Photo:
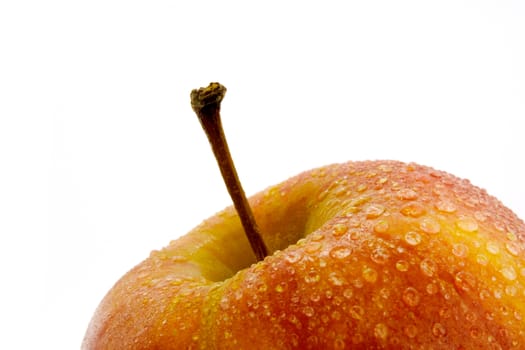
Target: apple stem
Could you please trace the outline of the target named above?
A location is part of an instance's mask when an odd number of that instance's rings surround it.
[[[191,105],[198,117],[202,127],[206,134],[216,159],[226,186],[239,216],[248,240],[255,255],[258,261],[262,260],[268,255],[268,251],[256,222],[252,211],[238,177],[229,149],[223,129],[220,114],[220,104],[226,92],[226,88],[222,85],[218,83],[210,83],[209,87],[196,89],[191,92]]]

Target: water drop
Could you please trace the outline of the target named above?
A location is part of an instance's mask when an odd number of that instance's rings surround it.
[[[476,280],[472,274],[468,272],[464,271],[459,271],[455,276],[455,285],[460,289],[467,292],[475,289],[476,281]]]
[[[363,192],[368,188],[366,184],[361,184],[357,186],[357,189],[356,187],[357,192]]]
[[[520,321],[524,318],[523,317],[518,311],[515,311],[514,314],[514,318],[519,321]]]
[[[364,308],[358,305],[353,305],[350,309],[350,316],[355,319],[357,320],[361,320],[362,319],[364,315]]]
[[[469,233],[474,232],[478,230],[478,224],[476,220],[472,218],[468,217],[462,217],[457,220],[456,224],[458,228],[465,232]]]
[[[404,216],[417,218],[425,214],[425,208],[419,203],[415,202],[409,204],[405,206],[401,209],[401,212]]]
[[[283,283],[279,284],[275,287],[275,291],[279,293],[282,293],[283,292],[285,288],[283,284],[281,284]]]
[[[305,251],[310,254],[312,254],[321,249],[322,243],[313,241],[315,242],[309,242],[305,247]]]
[[[329,254],[332,258],[337,259],[344,259],[351,255],[352,252],[350,248],[345,246],[337,246],[331,249]]]
[[[374,283],[377,281],[378,275],[377,271],[374,269],[370,267],[365,267],[363,270],[362,275],[363,279],[368,282],[370,283]]]
[[[470,328],[470,332],[469,332],[471,337],[477,339],[475,338],[479,338],[481,334],[481,331],[479,327],[475,326],[474,326]]]
[[[487,251],[492,254],[495,255],[499,254],[500,250],[499,246],[494,242],[487,242],[486,247]]]
[[[350,288],[348,288],[343,291],[343,296],[347,299],[351,299],[353,295],[353,290]]]
[[[406,189],[400,189],[397,193],[397,197],[402,200],[412,200],[417,198],[417,192],[413,191],[415,190],[404,188]]]
[[[384,213],[385,209],[385,207],[381,205],[377,204],[372,204],[365,208],[364,212],[366,216],[368,219],[372,219],[376,218],[380,216]]]
[[[371,252],[370,256],[371,260],[378,264],[382,265],[386,263],[389,260],[390,256],[389,252],[383,247],[377,247]]]
[[[309,306],[305,306],[302,310],[303,314],[308,317],[312,317],[313,316],[315,312],[313,308]]]
[[[410,231],[405,234],[404,238],[406,242],[407,243],[412,246],[415,246],[421,243],[422,239],[421,235],[418,233],[414,231]]]
[[[426,290],[428,294],[432,295],[436,294],[439,290],[437,284],[433,283],[428,283],[426,287]]]
[[[316,292],[315,292],[310,296],[310,300],[313,302],[318,302],[321,298],[320,294],[319,294]]]
[[[413,287],[409,287],[407,288],[406,288],[402,295],[402,299],[405,304],[411,307],[414,307],[418,305],[420,301],[420,295],[418,291],[414,288]]]
[[[456,211],[457,209],[454,203],[449,200],[441,200],[436,204],[436,208],[440,211],[446,213],[452,213]]]
[[[512,285],[507,285],[505,288],[505,294],[506,294],[513,297],[517,295],[518,291],[518,288],[516,286]]]
[[[373,230],[374,228],[374,232],[382,234],[387,232],[389,228],[389,226],[388,222],[384,220],[381,220],[375,224]]]
[[[512,281],[516,279],[517,278],[517,274],[515,270],[512,266],[504,266],[500,271],[501,274],[508,280]]]
[[[459,243],[455,244],[454,243],[452,250],[453,255],[460,258],[465,258],[468,254],[469,249],[468,248],[465,244]]]
[[[441,337],[446,335],[446,328],[440,323],[434,323],[432,327],[432,334],[436,337]]]
[[[482,289],[479,293],[479,296],[481,300],[484,300],[490,298],[491,296],[490,292],[486,289]]]
[[[315,233],[314,233],[310,235],[310,239],[313,241],[321,241],[324,237],[325,236],[321,233],[317,233],[319,232]]]
[[[354,287],[359,289],[363,287],[364,285],[364,281],[362,279],[358,278],[352,281]]]
[[[419,225],[421,230],[426,233],[434,234],[439,233],[441,228],[439,223],[434,219],[430,218],[425,218],[421,220],[420,225]]]
[[[329,275],[328,280],[333,286],[340,286],[346,283],[345,279],[339,273],[335,272],[331,272]]]
[[[339,237],[345,234],[348,230],[348,226],[343,224],[335,224],[333,228],[332,233],[334,236]]]
[[[520,251],[520,247],[517,242],[507,242],[506,244],[506,248],[509,253],[514,256],[518,256]]]
[[[404,272],[408,271],[409,267],[409,263],[405,260],[398,260],[395,265],[397,270],[403,272]]]
[[[374,328],[374,336],[379,339],[384,340],[388,337],[388,332],[389,330],[387,326],[383,323],[378,323]]]
[[[227,310],[229,307],[229,301],[227,297],[225,296],[223,296],[219,303],[222,310]]]
[[[424,258],[420,263],[420,269],[425,276],[431,277],[435,275],[437,271],[437,267],[436,263],[432,260],[428,258]]]
[[[304,278],[305,282],[308,283],[315,283],[319,282],[320,278],[320,276],[317,272],[312,270],[313,271],[309,271]]]
[[[476,259],[477,263],[483,266],[489,265],[488,264],[488,259],[485,255],[479,254],[476,257]]]
[[[412,338],[416,337],[418,332],[418,328],[414,325],[409,325],[404,328],[404,332],[407,337]]]
[[[285,255],[284,259],[290,263],[294,264],[295,263],[299,261],[302,258],[301,254],[295,251],[290,251]]]

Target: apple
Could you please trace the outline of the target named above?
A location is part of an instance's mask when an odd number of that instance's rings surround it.
[[[89,326],[83,342],[83,349],[512,349],[525,349],[525,223],[495,198],[468,181],[429,167],[395,161],[360,161],[329,165],[302,173],[249,198],[248,214],[256,223],[255,235],[263,240],[255,243],[245,236],[246,226],[234,207],[229,207],[206,220],[190,232],[151,255],[121,278],[102,300]],[[222,97],[193,107],[199,112],[217,115]],[[200,91],[214,95],[217,84]],[[259,256],[257,252],[266,251],[266,256]]]

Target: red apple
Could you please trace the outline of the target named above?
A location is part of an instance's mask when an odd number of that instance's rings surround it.
[[[230,207],[210,218],[160,251],[156,251],[117,282],[100,304],[90,324],[83,343],[85,349],[525,349],[525,223],[510,210],[483,190],[447,173],[423,166],[392,161],[365,161],[335,164],[305,172],[250,198],[249,202],[269,255],[257,262],[235,209]]]

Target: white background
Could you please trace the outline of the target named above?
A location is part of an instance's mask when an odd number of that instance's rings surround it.
[[[138,262],[230,203],[209,147],[189,104],[190,90],[218,80],[229,88],[222,109],[224,127],[246,192],[252,194],[304,170],[329,163],[365,159],[395,159],[418,162],[465,177],[496,196],[523,218],[525,214],[524,126],[525,108],[525,1],[267,1],[251,4],[247,1],[6,1],[0,2],[0,321],[0,349],[78,349],[94,308],[117,279]]]

